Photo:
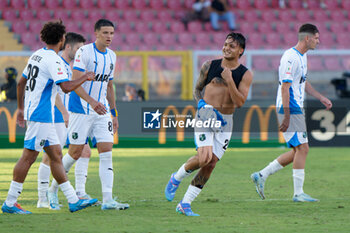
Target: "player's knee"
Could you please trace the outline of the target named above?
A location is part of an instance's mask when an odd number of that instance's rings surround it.
[[[302,145],[298,146],[299,153],[300,152],[305,155],[307,155],[309,151],[309,145],[307,143],[303,143],[305,144],[300,144]]]

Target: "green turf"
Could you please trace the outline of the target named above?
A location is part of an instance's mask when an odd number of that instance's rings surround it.
[[[306,176],[304,188],[305,192],[321,200],[319,203],[292,203],[291,198],[293,193],[292,170],[290,166],[282,170],[268,179],[265,192],[267,200],[259,200],[249,174],[263,167],[286,149],[278,148],[244,148],[240,149],[229,149],[217,166],[211,178],[200,195],[192,204],[194,212],[199,213],[201,217],[186,217],[175,212],[176,203],[181,199],[189,184],[190,178],[183,181],[173,202],[166,201],[163,192],[170,175],[195,152],[194,149],[115,149],[113,154],[116,174],[114,192],[121,200],[130,203],[130,209],[123,211],[101,211],[99,207],[92,207],[73,214],[68,212],[66,201],[60,192],[59,197],[64,206],[61,211],[51,211],[47,209],[36,209],[37,191],[36,177],[39,161],[34,164],[27,178],[18,203],[35,214],[27,216],[0,214],[0,232],[142,232],[280,232],[349,232],[350,226],[350,169],[350,148],[311,148],[307,162]],[[0,200],[3,204],[12,176],[12,169],[21,153],[19,149],[0,150]],[[87,187],[87,191],[91,196],[101,198],[97,153],[95,149],[90,164]],[[70,174],[70,179],[74,184],[74,177]]]

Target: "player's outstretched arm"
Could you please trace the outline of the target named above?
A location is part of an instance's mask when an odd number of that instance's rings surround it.
[[[332,102],[327,98],[314,89],[311,84],[307,81],[305,83],[305,91],[310,95],[318,99],[326,108],[328,111],[332,106]]]
[[[238,89],[232,79],[232,73],[230,69],[226,68],[225,67],[223,71],[221,74],[223,78],[226,82],[228,87],[230,96],[232,101],[235,105],[235,106],[239,108],[242,107],[245,102],[247,98],[252,81],[253,77],[252,73],[249,70],[245,72],[240,83]]]
[[[17,123],[20,127],[24,127],[25,126],[24,113],[24,96],[27,79],[23,77],[22,76],[17,85],[17,109],[18,107],[17,114]]]
[[[108,83],[107,90],[107,96],[106,96],[109,103],[110,108],[111,110],[114,109],[116,114],[117,113],[115,100],[115,93],[113,85],[113,81],[111,79]],[[113,127],[113,133],[115,133],[119,127],[118,116],[119,115],[114,116],[112,113]]]
[[[200,74],[197,80],[193,95],[195,100],[198,102],[199,100],[203,98],[202,93],[201,93],[205,85],[205,82],[207,78],[208,72],[210,67],[211,61],[206,61],[202,66],[200,72]]]
[[[78,78],[71,81],[63,82],[59,84],[63,92],[67,93],[72,91],[79,87],[80,85],[86,81],[90,81],[94,79],[94,73],[92,72],[88,72],[82,75]]]

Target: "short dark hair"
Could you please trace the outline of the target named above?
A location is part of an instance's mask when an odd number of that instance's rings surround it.
[[[114,24],[109,20],[105,19],[99,19],[96,23],[95,22],[94,31],[96,31],[101,29],[101,27],[106,26],[110,26],[114,28]]]
[[[40,37],[43,42],[49,45],[55,45],[59,43],[62,39],[64,35],[66,32],[65,27],[62,22],[61,19],[60,21],[56,21],[48,22],[44,25],[40,33]]]
[[[85,43],[86,41],[86,39],[81,35],[77,33],[72,32],[68,32],[65,37],[65,41],[64,48],[65,48],[67,44],[71,44],[70,45],[78,43]]]
[[[319,31],[315,25],[311,24],[310,24],[306,23],[308,24],[303,24],[299,29],[299,33],[309,33],[315,35],[317,33],[319,33]]]
[[[241,33],[230,32],[232,33],[229,33],[226,37],[226,39],[231,38],[238,43],[239,46],[243,49],[243,53],[239,56],[240,58],[243,54],[245,49],[246,39]]]

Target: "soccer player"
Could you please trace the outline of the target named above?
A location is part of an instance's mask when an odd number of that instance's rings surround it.
[[[305,173],[304,171],[306,158],[309,150],[305,119],[303,108],[304,95],[305,91],[312,96],[318,99],[325,106],[328,111],[332,106],[332,102],[315,90],[307,80],[307,51],[315,49],[319,42],[319,32],[316,26],[309,24],[305,24],[300,27],[298,35],[298,42],[296,46],[285,51],[280,61],[279,72],[279,84],[276,103],[276,109],[280,125],[279,129],[282,131],[288,147],[293,149],[281,155],[267,166],[258,172],[253,173],[251,177],[256,187],[256,191],[262,199],[265,199],[264,190],[264,184],[269,175],[273,174],[289,164],[293,162],[293,175],[294,191],[293,202],[314,202],[318,200],[304,193],[303,188]]]
[[[102,186],[103,202],[101,208],[102,210],[113,209],[125,209],[130,208],[128,204],[120,203],[113,199],[112,194],[114,174],[113,169],[112,156],[113,136],[118,127],[118,121],[114,95],[113,81],[116,59],[116,54],[108,48],[112,41],[114,34],[114,26],[111,21],[104,19],[100,19],[95,24],[95,28],[96,42],[82,46],[76,53],[73,68],[73,80],[79,79],[86,71],[93,71],[96,75],[93,81],[84,83],[82,86],[71,93],[69,103],[69,111],[71,112],[68,130],[68,136],[70,144],[68,153],[66,154],[67,158],[63,163],[67,172],[80,156],[84,146],[86,138],[92,133],[96,139],[98,152],[100,158],[99,173]],[[110,111],[112,115],[112,120],[110,114],[106,113]]]
[[[197,154],[192,157],[175,172],[171,176],[169,181],[165,189],[165,196],[168,201],[174,200],[175,193],[181,181],[195,170],[200,169],[189,186],[183,198],[176,207],[176,211],[187,216],[200,216],[192,212],[191,207],[191,202],[199,195],[210,176],[217,163],[222,157],[228,146],[231,137],[232,131],[233,114],[236,108],[242,107],[246,100],[253,77],[252,73],[238,61],[243,54],[245,49],[245,39],[243,35],[239,33],[230,33],[227,36],[222,49],[224,58],[205,62],[202,67],[194,91],[194,97],[198,103],[198,109],[196,115],[196,120],[205,120],[207,116],[215,116],[208,119],[216,119],[221,122],[221,127],[212,129],[208,128],[195,128],[195,141],[197,149]]]
[[[43,27],[40,33],[42,42],[46,43],[47,47],[37,50],[29,59],[17,87],[17,95],[18,107],[17,122],[22,128],[27,120],[27,129],[25,135],[23,152],[21,157],[14,168],[12,181],[9,189],[7,198],[2,207],[3,213],[28,214],[32,213],[21,208],[17,203],[17,199],[21,193],[23,188],[23,184],[29,169],[37,157],[40,151],[44,148],[50,159],[50,165],[52,173],[68,201],[70,211],[74,212],[92,205],[92,201],[79,199],[69,181],[62,165],[62,153],[58,137],[53,122],[53,107],[57,92],[57,84],[61,87],[64,92],[69,92],[75,89],[87,80],[92,80],[94,76],[94,72],[90,72],[73,81],[69,81],[65,68],[61,59],[57,54],[62,48],[65,40],[65,26],[60,22],[48,22]]]
[[[68,108],[69,93],[64,93],[58,85],[58,92],[56,104],[54,110],[54,120],[55,126],[62,150],[67,140],[67,129],[69,117]],[[51,171],[50,170],[49,159],[46,153],[44,151],[42,161],[39,166],[38,175],[38,197],[37,208],[49,208],[49,204],[47,196]],[[65,35],[65,42],[63,47],[63,51],[61,55],[69,80],[71,80],[72,72],[70,67],[70,63],[74,58],[77,49],[84,45],[85,39],[81,34],[70,32]],[[91,153],[89,145],[85,145],[82,156],[78,161],[75,168],[76,172],[76,182],[75,182],[77,194],[79,198],[91,199],[85,192],[85,186],[88,164]],[[60,209],[59,206],[54,206],[53,204],[52,209]]]

